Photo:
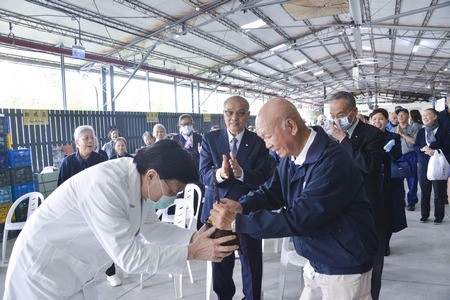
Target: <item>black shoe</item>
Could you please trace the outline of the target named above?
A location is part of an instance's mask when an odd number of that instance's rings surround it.
[[[435,226],[436,225],[440,225],[442,222],[442,220],[436,219],[434,221]]]
[[[408,205],[407,208],[408,211],[415,211],[415,205]]]
[[[384,256],[390,256],[390,250],[386,250],[384,254]]]
[[[420,217],[420,222],[423,223],[427,223],[428,219],[429,218],[422,217],[421,219]]]

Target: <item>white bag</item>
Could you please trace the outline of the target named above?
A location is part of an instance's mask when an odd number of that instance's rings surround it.
[[[449,172],[450,166],[446,158],[442,152],[442,151],[438,149],[434,151],[434,155],[430,157],[427,170],[427,176],[428,180],[432,181],[433,180],[446,180],[449,176]]]

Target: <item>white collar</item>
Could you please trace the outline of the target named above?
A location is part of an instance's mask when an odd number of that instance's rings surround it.
[[[314,140],[317,133],[313,129],[309,128],[308,128],[310,131],[310,133],[307,141],[301,152],[296,159],[293,155],[291,158],[297,166],[298,165],[302,165],[306,159],[306,156],[310,147]]]
[[[234,138],[238,139],[237,140],[236,145],[237,148],[239,148],[239,146],[243,137],[243,135],[245,131],[245,129],[243,129],[238,135],[234,136],[227,130],[228,140],[230,144],[232,142],[230,141]]]

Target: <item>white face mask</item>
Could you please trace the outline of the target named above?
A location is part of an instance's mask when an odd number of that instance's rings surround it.
[[[148,191],[148,196],[149,198],[145,199],[146,200],[146,204],[156,210],[157,209],[164,209],[172,205],[177,197],[177,195],[172,196],[168,196],[164,195],[164,192],[162,187],[161,180],[159,180],[160,187],[162,192],[162,196],[157,200],[154,200],[150,198],[150,190],[149,185],[150,184],[147,185]]]
[[[186,126],[182,126],[180,129],[181,133],[186,134],[184,135],[189,135],[193,130],[193,126],[191,125],[184,125]]]

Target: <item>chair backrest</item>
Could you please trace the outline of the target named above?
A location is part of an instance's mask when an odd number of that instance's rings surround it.
[[[201,200],[202,202],[202,193],[200,187],[195,184],[187,184],[184,191],[184,198],[192,203],[192,206],[194,206],[194,202],[195,194],[199,195],[198,196],[198,201],[197,208],[194,214],[194,218],[198,218],[199,211]]]
[[[20,203],[28,200],[28,204],[27,219],[31,216],[38,207],[44,200],[44,196],[41,193],[37,192],[30,192],[18,198],[13,204],[8,212],[5,223],[7,224],[11,223],[12,216],[15,210]]]
[[[191,202],[185,199],[176,199],[174,204],[175,204],[174,224],[182,228],[190,228],[191,224],[192,223],[194,214],[193,213],[193,206]]]

